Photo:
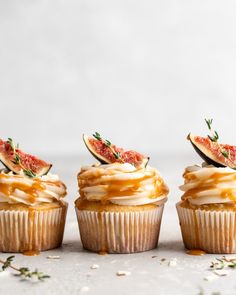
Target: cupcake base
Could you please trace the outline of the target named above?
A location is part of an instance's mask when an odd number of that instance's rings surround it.
[[[92,202],[80,201],[79,198],[76,202],[76,210],[82,244],[85,249],[95,252],[116,253],[136,253],[150,250],[157,247],[162,216],[164,205],[156,206],[158,205],[126,206],[122,206],[110,204],[108,205],[102,205],[98,202]]]
[[[234,210],[219,209],[219,210],[203,208],[193,208],[185,206],[184,202],[181,201],[176,205],[179,218],[182,235],[184,244],[187,249],[199,249],[205,251],[206,253],[223,254],[229,254],[236,253],[236,211]]]
[[[59,247],[62,242],[67,209],[67,203],[63,202],[57,203],[39,205],[35,207],[31,207],[19,204],[14,204],[0,203],[0,252],[11,252],[42,251]]]

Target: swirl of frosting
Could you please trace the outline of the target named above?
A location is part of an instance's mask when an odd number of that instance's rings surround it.
[[[136,168],[132,165],[128,163],[120,164],[122,163],[114,163],[112,164],[102,164],[82,167],[78,175],[79,192],[82,199],[85,199],[89,201],[99,201],[103,203],[108,202],[119,205],[142,205],[152,203],[164,203],[167,197],[168,189],[157,170],[148,166],[145,168]]]
[[[182,201],[188,200],[190,204],[195,205],[215,204],[226,203],[231,203],[236,202],[236,171],[228,167],[220,168],[204,163],[202,167],[197,165],[187,167],[183,175],[184,179],[184,185],[180,186],[180,188],[184,193],[182,197]]]
[[[34,206],[43,203],[50,203],[56,201],[58,201],[66,195],[66,187],[59,179],[57,175],[49,174],[39,177],[30,178],[26,177],[23,173],[16,175],[11,172],[8,172],[4,170],[0,170],[0,202],[5,202],[11,204],[17,203],[21,203],[25,204],[29,206]]]

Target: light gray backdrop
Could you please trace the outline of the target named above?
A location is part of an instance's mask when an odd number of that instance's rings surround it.
[[[214,118],[216,128],[219,132],[223,141],[236,144],[234,129],[236,121],[235,99],[236,89],[236,39],[235,35],[236,23],[235,13],[236,2],[212,0],[196,1],[183,0],[177,1],[149,1],[126,0],[114,1],[81,0],[49,1],[43,0],[25,1],[1,0],[0,5],[0,63],[1,137],[6,138],[12,136],[27,151],[37,153],[85,153],[80,134],[97,131],[118,145],[148,153],[176,152],[189,151],[189,146],[184,139],[189,131],[205,135],[206,129],[203,120],[205,116]]]

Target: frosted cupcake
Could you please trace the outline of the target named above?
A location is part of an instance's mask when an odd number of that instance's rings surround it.
[[[126,151],[113,145],[108,141],[103,139],[97,132],[93,137],[84,136],[84,140],[88,149],[103,163],[82,167],[78,175],[79,192],[80,196],[75,202],[75,205],[83,247],[88,250],[100,253],[132,253],[150,250],[157,246],[164,204],[167,199],[168,189],[157,170],[147,165],[148,158],[134,151]]]
[[[10,138],[6,141],[0,140],[0,160],[7,168],[0,170],[0,252],[22,252],[27,255],[36,255],[40,251],[46,250],[58,247],[61,245],[64,229],[67,207],[67,203],[61,200],[66,194],[66,187],[59,179],[57,175],[50,174],[48,173],[52,165],[31,155],[25,153],[18,148]]]
[[[236,253],[236,170],[236,146],[218,144],[218,133],[212,130],[212,120],[205,120],[211,133],[208,137],[204,137],[194,136],[190,134],[188,138],[198,153],[205,161],[202,165],[194,165],[186,168],[183,175],[184,179],[184,184],[180,188],[184,193],[180,201],[177,205],[177,209],[179,217],[183,240],[186,248],[192,250],[202,250],[208,253]]]

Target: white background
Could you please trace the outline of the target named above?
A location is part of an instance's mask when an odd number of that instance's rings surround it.
[[[90,133],[97,131],[117,145],[147,153],[190,152],[190,148],[185,139],[189,131],[204,135],[206,131],[203,117],[212,117],[223,142],[236,144],[234,129],[236,121],[235,99],[236,91],[236,39],[235,35],[236,23],[235,13],[236,7],[235,1],[189,1],[185,0],[175,1],[139,1],[135,0],[111,1],[84,0],[50,1],[43,0],[25,1],[0,1],[0,78],[1,138],[13,137],[27,151],[41,154],[78,153],[86,153],[81,138],[82,133]]]
[[[181,195],[178,186],[183,182],[181,175],[186,165],[201,161],[186,140],[188,132],[205,135],[207,131],[203,117],[214,118],[214,125],[220,135],[222,142],[236,144],[235,126],[236,122],[236,2],[213,0],[144,0],[63,0],[0,0],[0,138],[12,137],[27,152],[32,152],[55,164],[54,170],[67,185],[69,208],[63,248],[48,253],[62,256],[60,261],[46,259],[48,251],[36,257],[16,256],[15,266],[35,267],[53,276],[48,281],[37,286],[23,282],[12,276],[3,277],[0,286],[0,294],[40,294],[80,294],[84,287],[89,288],[89,294],[110,294],[112,289],[113,294],[153,294],[154,289],[159,294],[179,294],[198,295],[200,286],[207,291],[206,295],[218,292],[225,294],[235,294],[235,273],[213,282],[204,281],[204,277],[209,275],[209,265],[215,256],[196,257],[186,255],[181,238],[175,206]],[[79,237],[73,202],[78,195],[76,175],[81,164],[90,164],[93,160],[86,152],[82,139],[82,133],[91,133],[98,130],[103,136],[119,146],[149,154],[151,158],[151,164],[159,169],[170,189],[170,193],[163,217],[159,249],[136,255],[101,256],[83,251]],[[131,270],[131,276],[123,278],[115,276],[118,270]],[[177,257],[178,261],[176,267],[169,267],[168,262]],[[93,263],[99,264],[101,269],[94,271],[89,269]]]

